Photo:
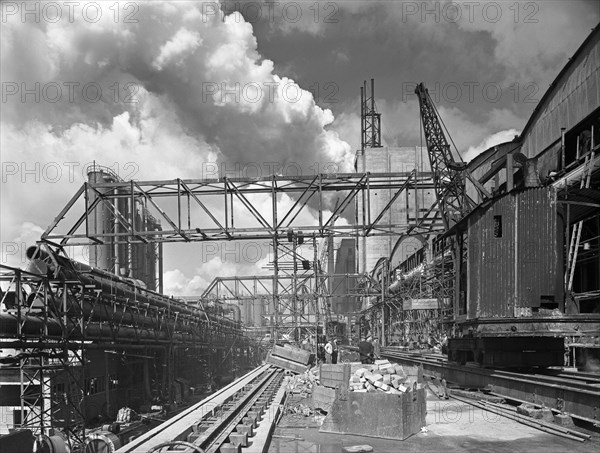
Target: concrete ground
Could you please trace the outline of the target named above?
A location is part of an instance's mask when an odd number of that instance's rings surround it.
[[[585,452],[600,451],[600,435],[592,432],[592,441],[578,442],[549,434],[456,400],[439,400],[428,391],[426,432],[418,433],[403,441],[360,436],[319,433],[322,416],[305,417],[299,414],[285,415],[277,426],[268,453],[342,453],[342,447],[356,445],[371,445],[374,453],[420,452],[457,452],[462,451],[502,453],[529,452],[547,453],[552,452]],[[576,428],[580,431],[585,432],[582,428]]]

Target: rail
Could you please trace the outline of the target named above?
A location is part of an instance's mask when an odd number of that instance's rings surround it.
[[[596,425],[600,423],[600,376],[594,377],[587,372],[578,377],[571,372],[559,372],[555,375],[543,374],[539,371],[535,373],[522,373],[510,371],[483,368],[469,365],[461,366],[450,362],[441,356],[423,355],[393,350],[389,348],[384,348],[382,356],[404,363],[422,365],[424,374],[469,388],[484,388],[492,394],[503,397],[509,400],[537,405],[550,408],[554,412],[567,413],[573,417]]]

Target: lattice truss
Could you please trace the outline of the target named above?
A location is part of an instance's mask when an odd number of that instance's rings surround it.
[[[410,271],[401,275],[399,279],[399,285],[390,296],[388,303],[390,311],[390,325],[388,343],[407,344],[421,343],[428,340],[431,335],[436,343],[441,343],[453,319],[453,308],[452,303],[454,282],[453,261],[449,249],[443,249],[433,258],[432,262],[425,261]],[[420,299],[437,299],[439,308],[419,309],[403,309],[404,302],[416,301]]]
[[[410,227],[417,228],[415,234],[443,229],[441,221],[428,221],[424,225],[419,215],[411,224],[395,225],[382,224],[382,221],[394,202],[404,199],[399,195],[414,190],[430,190],[434,188],[431,173],[400,172],[396,173],[355,173],[306,175],[294,177],[275,176],[264,178],[224,178],[212,180],[127,181],[94,183],[84,183],[43,234],[44,240],[59,241],[64,245],[80,245],[103,244],[115,238],[125,243],[180,242],[241,239],[285,241],[288,230],[303,231],[306,237],[319,236],[356,237],[356,235],[401,235]],[[378,213],[370,213],[372,220],[361,214],[356,224],[349,225],[336,220],[351,215],[350,211],[358,198],[370,207],[372,194],[384,189],[392,191],[390,202]],[[114,231],[99,231],[94,225],[94,216],[101,207],[110,213],[121,228]],[[134,207],[139,205],[145,206],[151,216],[161,223],[161,228],[141,228]],[[331,201],[333,192],[342,200],[334,209]],[[284,194],[293,203],[282,203],[281,198]]]
[[[94,347],[121,350],[143,346],[153,350],[164,350],[167,357],[171,357],[172,347],[184,346],[193,349],[244,347],[240,325],[218,316],[151,292],[142,292],[126,284],[103,278],[104,274],[96,270],[91,274],[75,268],[75,263],[69,260],[62,248],[40,242],[34,254],[42,259],[35,261],[35,273],[0,265],[0,343],[3,350],[14,350],[14,354],[2,355],[2,371],[20,377],[19,402],[21,425],[30,429],[36,434],[47,434],[50,428],[61,428],[73,443],[83,442],[86,392],[84,382],[85,353]]]
[[[2,312],[0,310],[2,348],[14,349],[14,355],[2,356],[2,367],[5,372],[17,371],[20,378],[20,412],[21,426],[32,430],[34,434],[47,434],[50,427],[60,428],[69,435],[73,442],[82,442],[85,434],[82,408],[85,402],[82,370],[84,345],[82,333],[86,325],[71,315],[81,309],[81,289],[79,281],[54,281],[22,270],[0,265],[0,288]],[[51,387],[61,381],[60,391]]]

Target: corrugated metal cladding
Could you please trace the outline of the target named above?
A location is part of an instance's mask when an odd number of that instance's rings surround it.
[[[559,243],[563,236],[557,232],[556,192],[551,188],[534,188],[511,193],[497,200],[489,206],[472,214],[469,220],[468,237],[469,249],[467,286],[468,318],[525,316],[530,315],[532,307],[539,307],[542,297],[554,297],[561,274],[562,247]]]
[[[597,26],[590,39],[576,56],[569,62],[566,71],[553,84],[549,90],[548,96],[538,107],[540,113],[535,113],[530,123],[522,134],[523,142],[521,152],[530,158],[534,157],[561,137],[561,127],[565,127],[567,131],[594,111],[600,104],[600,27]],[[531,96],[532,99],[539,98],[541,92]]]

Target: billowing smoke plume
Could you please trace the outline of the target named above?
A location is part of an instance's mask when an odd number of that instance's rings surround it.
[[[93,162],[111,167],[125,179],[212,178],[222,176],[266,176],[273,173],[286,174],[313,173],[324,168],[348,171],[352,162],[350,146],[329,128],[334,119],[332,113],[317,106],[311,94],[283,74],[275,74],[273,62],[260,56],[252,26],[237,13],[223,14],[216,3],[180,2],[74,3],[6,2],[2,4],[1,50],[2,108],[1,128],[2,166],[2,261],[17,265],[24,244],[21,238],[37,236],[54,218],[85,179],[85,166]],[[214,205],[215,213],[224,208]]]

